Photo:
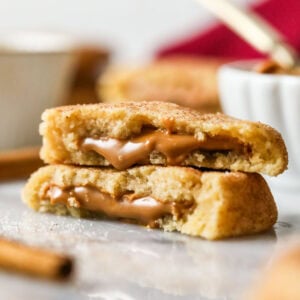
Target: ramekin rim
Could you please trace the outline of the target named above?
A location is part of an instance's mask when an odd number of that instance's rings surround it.
[[[253,67],[255,63],[257,63],[263,61],[263,59],[246,59],[244,60],[239,60],[223,64],[219,69],[219,73],[220,72],[224,70],[229,70],[233,72],[239,73],[244,75],[247,74],[250,76],[260,77],[267,78],[277,78],[275,79],[284,78],[289,78],[295,80],[299,80],[300,82],[300,76],[293,75],[289,74],[268,74],[255,72],[252,70],[243,68],[243,66],[249,67],[251,66]]]

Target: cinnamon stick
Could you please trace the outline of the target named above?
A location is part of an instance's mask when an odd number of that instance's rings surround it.
[[[70,257],[63,255],[57,254],[51,251],[29,246],[2,238],[0,238],[0,268],[25,274],[38,277],[57,280],[65,279],[69,277],[73,268],[73,262]]]

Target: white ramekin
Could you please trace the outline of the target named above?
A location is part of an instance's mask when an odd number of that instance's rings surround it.
[[[242,119],[262,122],[270,125],[279,131],[282,135],[284,139],[288,150],[289,158],[289,168],[285,173],[275,178],[267,178],[271,185],[286,190],[300,190],[300,76],[265,74],[260,74],[251,70],[257,61],[240,61],[224,65],[219,71],[218,77],[221,102],[224,113]]]
[[[40,122],[40,115],[44,109],[61,104],[66,92],[68,91],[70,81],[75,65],[75,57],[74,55],[75,43],[70,37],[60,34],[37,32],[8,32],[4,33],[0,32],[0,146],[0,151],[41,144],[38,132],[38,126]]]

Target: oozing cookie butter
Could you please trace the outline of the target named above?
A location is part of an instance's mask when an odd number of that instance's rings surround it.
[[[84,151],[94,151],[101,155],[113,165],[117,169],[124,170],[136,164],[147,163],[150,155],[154,150],[166,156],[166,165],[180,165],[190,153],[196,150],[213,151],[226,151],[237,150],[242,151],[244,146],[235,139],[227,137],[208,137],[204,140],[199,140],[192,135],[188,135],[172,134],[168,131],[160,131],[158,130],[145,133],[127,140],[116,139],[107,137],[97,138],[88,137],[83,139],[80,148]]]
[[[49,199],[52,205],[61,204],[71,207],[82,208],[92,212],[102,213],[110,217],[115,218],[130,219],[135,220],[139,223],[152,227],[156,227],[156,221],[168,215],[176,216],[176,218],[181,218],[185,214],[187,210],[193,209],[193,203],[185,201],[180,203],[170,202],[164,203],[150,196],[146,196],[140,197],[134,194],[127,194],[117,198],[107,193],[101,191],[95,187],[91,186],[71,186],[66,188],[62,188],[53,184],[46,189],[45,198]]]

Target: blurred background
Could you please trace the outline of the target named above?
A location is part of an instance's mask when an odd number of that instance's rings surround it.
[[[201,29],[212,23],[214,19],[210,13],[193,0],[165,0],[161,1],[143,0],[90,0],[86,1],[76,0],[64,0],[60,1],[48,0],[39,1],[35,0],[20,1],[16,0],[7,1],[1,0],[0,17],[1,21],[0,30],[6,30],[17,29],[55,31],[70,33],[86,40],[109,46],[114,51],[114,59],[119,62],[132,62],[143,61],[153,55],[158,48],[184,37],[197,33]],[[232,2],[244,5],[255,1],[247,0],[236,0]]]

